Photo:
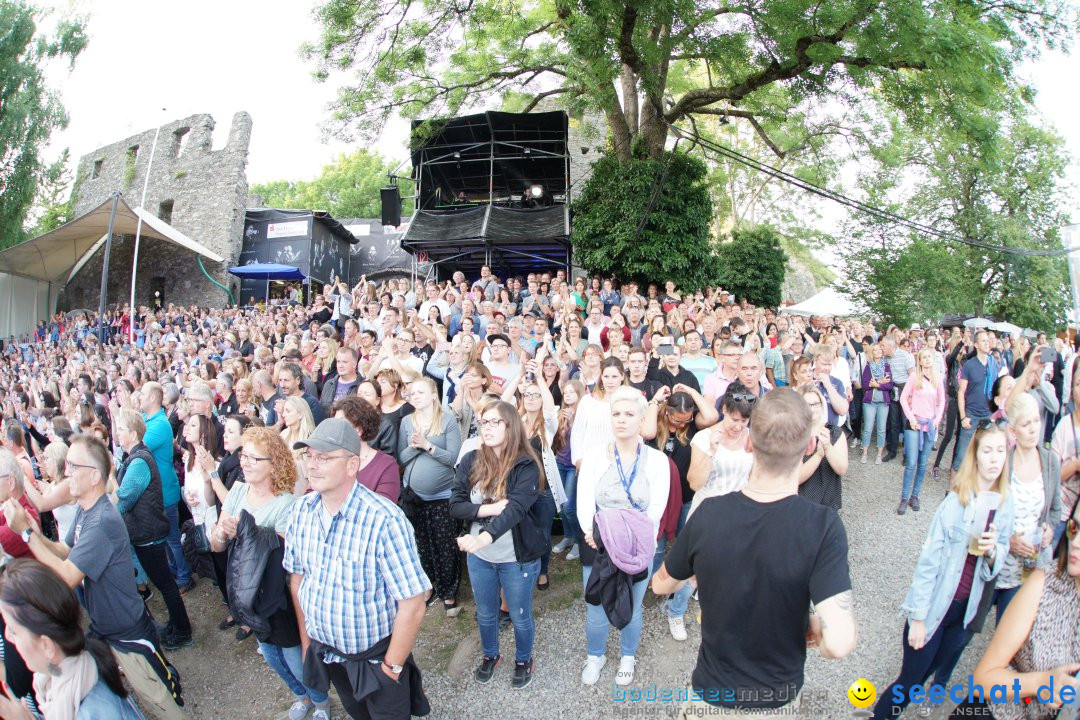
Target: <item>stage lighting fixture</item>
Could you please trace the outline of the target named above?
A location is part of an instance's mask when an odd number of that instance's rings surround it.
[[[538,184],[534,184],[529,187],[528,193],[531,198],[538,199],[543,197],[544,193],[544,189],[542,185]]]

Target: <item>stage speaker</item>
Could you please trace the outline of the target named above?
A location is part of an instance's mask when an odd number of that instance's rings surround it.
[[[385,187],[380,189],[381,201],[381,221],[384,226],[397,226],[401,224],[401,197],[399,187],[395,186]]]

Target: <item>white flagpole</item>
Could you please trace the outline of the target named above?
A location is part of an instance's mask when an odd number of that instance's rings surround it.
[[[136,310],[135,305],[135,294],[141,234],[142,218],[140,215],[137,222],[134,244],[134,254],[133,258],[129,305],[130,320],[129,325],[129,343],[134,343]],[[156,130],[147,166],[139,209],[145,209],[145,202],[152,166],[160,132],[161,124]],[[162,108],[163,113],[166,108]]]

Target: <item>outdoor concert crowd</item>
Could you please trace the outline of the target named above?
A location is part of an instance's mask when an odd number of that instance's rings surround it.
[[[893,686],[879,689],[874,718],[893,718],[908,704],[907,688],[933,681],[945,686],[969,641],[996,607],[994,634],[975,671],[976,683],[1019,687],[1023,703],[968,697],[955,713],[1012,720],[1055,718],[1065,697],[1035,697],[1039,686],[1074,684],[1080,665],[1080,510],[1080,374],[1070,342],[1044,334],[1007,336],[979,328],[884,327],[854,318],[804,317],[750,304],[717,287],[694,291],[551,271],[501,279],[485,266],[475,279],[330,283],[308,303],[295,288],[280,300],[227,308],[174,307],[57,316],[24,341],[4,343],[0,359],[4,395],[0,481],[0,538],[6,562],[0,576],[2,718],[184,718],[184,687],[168,653],[198,652],[184,599],[198,583],[214,584],[223,604],[218,630],[249,639],[294,697],[289,719],[329,720],[331,686],[352,718],[408,718],[431,710],[412,651],[425,613],[475,614],[482,649],[470,682],[528,687],[534,674],[534,596],[547,590],[552,555],[580,564],[587,629],[580,648],[582,684],[633,684],[647,591],[659,596],[673,640],[687,641],[687,622],[700,623],[701,645],[679,716],[777,717],[798,706],[807,650],[838,659],[874,638],[858,637],[841,501],[849,463],[904,463],[896,514],[934,513],[907,595],[895,605],[904,616],[903,659]],[[927,474],[950,481],[945,499],[920,494]],[[614,669],[607,668],[610,628],[620,630]],[[153,618],[146,603],[156,591],[167,609]]]

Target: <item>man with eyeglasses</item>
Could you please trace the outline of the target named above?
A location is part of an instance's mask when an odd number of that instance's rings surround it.
[[[601,333],[606,324],[602,308],[599,304],[594,304],[589,308],[587,321],[583,327],[583,330],[588,333],[588,340],[589,344],[602,345]]]
[[[368,372],[368,377],[373,377],[381,369],[388,368],[396,370],[404,382],[410,382],[421,375],[425,364],[423,360],[412,353],[415,341],[414,331],[410,329],[403,329],[392,338],[385,338]]]
[[[304,655],[304,678],[314,690],[328,691],[333,683],[348,714],[354,718],[408,719],[412,715],[425,715],[431,710],[422,689],[420,672],[411,653],[426,609],[425,594],[432,586],[421,566],[411,525],[397,505],[356,481],[361,465],[369,462],[375,451],[364,446],[354,428],[343,418],[330,418],[321,423],[307,440],[295,443],[293,449],[305,449],[311,492],[294,502],[285,533],[284,569],[290,573],[290,588],[296,610]]]
[[[730,340],[722,341],[719,351],[719,363],[717,368],[705,378],[703,385],[705,395],[716,400],[722,398],[728,387],[738,376],[738,369],[739,359],[742,354],[741,347]]]
[[[106,486],[112,467],[112,460],[107,447],[92,435],[72,435],[66,462],[65,482],[78,505],[73,523],[64,542],[47,540],[20,504],[10,499],[2,506],[8,525],[24,539],[35,558],[55,572],[73,589],[81,586],[83,603],[90,619],[89,634],[107,641],[144,708],[159,718],[173,720],[185,717],[175,671],[166,661],[156,630],[136,587],[129,536],[119,512],[106,495]]]
[[[519,365],[512,362],[510,358],[511,339],[506,335],[497,333],[488,336],[487,341],[490,356],[483,362],[492,375],[492,382],[488,391],[500,394],[516,378],[521,369]]]

